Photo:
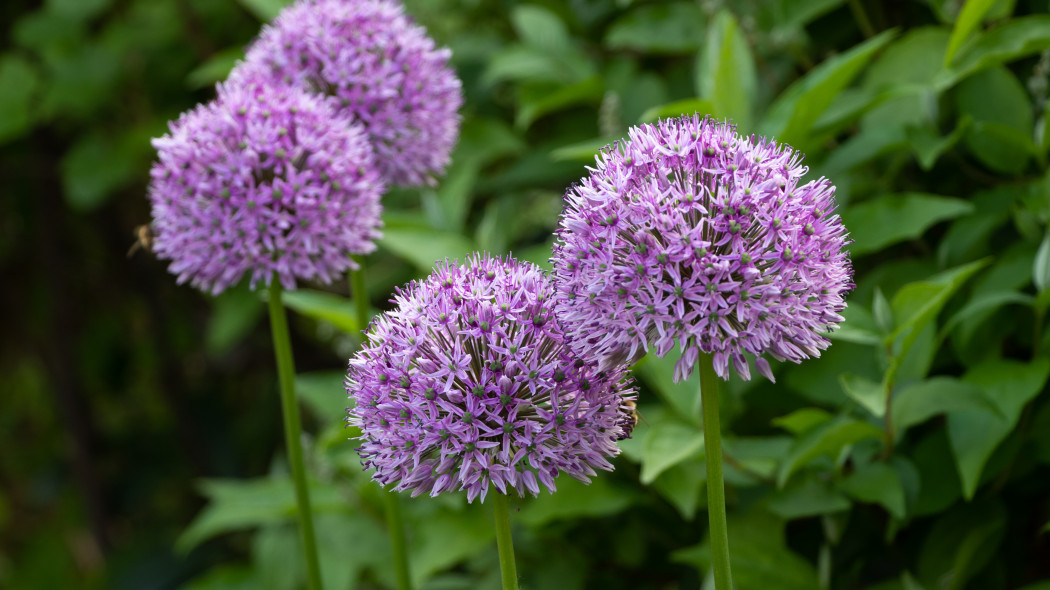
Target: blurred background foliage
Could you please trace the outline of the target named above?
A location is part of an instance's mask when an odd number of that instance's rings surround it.
[[[1050,22],[1047,0],[719,0],[665,2],[621,0],[408,0],[408,9],[452,55],[466,92],[462,137],[446,177],[433,189],[393,192],[385,198],[385,238],[367,262],[371,305],[382,310],[393,287],[428,272],[434,260],[483,249],[545,264],[564,189],[582,175],[597,149],[638,123],[694,110],[734,119],[742,132],[769,135],[805,151],[812,175],[832,178],[851,234],[857,285],[835,344],[820,360],[777,368],[778,383],[732,381],[724,396],[731,551],[739,590],[1050,588],[1050,329],[1050,203],[1048,90]],[[206,99],[282,0],[6,0],[0,7],[0,254],[5,315],[0,353],[0,588],[297,588],[304,580],[293,520],[294,502],[283,457],[272,355],[260,297],[241,287],[214,299],[181,286],[146,252],[126,257],[136,226],[149,221],[145,191],[154,138],[181,112]],[[639,366],[641,422],[613,472],[586,487],[562,478],[556,495],[513,502],[520,573],[530,588],[689,588],[701,586],[707,562],[703,445],[693,383],[671,384],[671,360],[647,358]],[[300,396],[307,409],[308,455],[327,588],[391,588],[389,553],[376,489],[361,470],[343,422],[342,369],[361,338],[345,283],[289,292]],[[498,568],[488,509],[455,497],[404,500],[415,584],[428,589],[496,588]]]

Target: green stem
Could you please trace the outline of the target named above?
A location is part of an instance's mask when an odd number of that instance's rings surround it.
[[[491,495],[496,529],[497,544],[502,578],[502,590],[518,590],[516,569],[508,506],[506,496],[494,491]]]
[[[396,493],[381,489],[380,494],[384,505],[393,556],[394,566],[398,590],[410,590],[411,586],[406,546],[406,537],[401,513],[400,500]]]
[[[850,7],[856,21],[865,37],[868,38],[875,36],[875,32],[860,0],[849,0]]]
[[[322,588],[308,489],[306,480],[301,442],[301,426],[297,401],[294,386],[294,377],[295,373],[287,320],[281,297],[282,289],[277,277],[272,277],[269,296],[269,308],[274,347],[278,373],[287,451],[297,499],[297,514],[302,537],[310,590],[318,590]]]
[[[716,590],[732,590],[732,578],[730,566],[724,483],[722,468],[722,451],[718,402],[718,378],[714,370],[712,355],[701,353],[699,364],[706,462],[707,478],[708,509],[710,525],[710,541]]]
[[[387,491],[380,486],[379,494],[384,505],[385,514],[390,541],[398,590],[410,590],[411,586],[406,545],[406,535],[401,512],[400,500],[396,493]],[[358,264],[358,269],[349,271],[349,279],[351,294],[354,300],[358,324],[362,331],[367,330],[369,318],[369,304],[366,285],[364,257],[356,255],[352,259]]]

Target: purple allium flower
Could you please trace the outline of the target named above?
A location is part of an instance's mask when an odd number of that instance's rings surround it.
[[[678,343],[682,356],[675,368],[675,382],[690,376],[701,352],[712,354],[717,375],[728,379],[730,362],[742,378],[751,379],[746,353],[754,356],[758,371],[772,381],[774,377],[765,356],[797,362],[818,354],[830,344],[825,335],[842,321],[845,294],[852,288],[850,260],[843,248],[848,242],[847,232],[835,211],[834,188],[826,178],[799,184],[806,170],[797,151],[761,137],[741,138],[733,125],[693,115],[630,129],[630,139],[603,149],[588,177],[569,190],[553,254],[556,314],[573,349],[584,358],[606,359],[603,364],[637,358],[652,347],[661,358]]]
[[[586,483],[597,469],[613,469],[608,459],[620,452],[614,442],[627,437],[634,422],[629,405],[635,390],[622,365],[603,372],[575,356],[564,344],[562,330],[552,316],[553,283],[531,263],[475,255],[463,265],[446,262],[425,280],[413,282],[395,294],[396,309],[374,319],[364,346],[350,361],[347,389],[355,404],[349,411],[349,424],[362,428],[360,453],[366,468],[375,467],[374,479],[399,491],[412,489],[412,496],[466,489],[468,501],[487,494],[490,484],[505,494],[510,490],[537,495],[541,484],[553,492],[560,470]]]
[[[219,88],[219,98],[184,114],[170,125],[170,133],[153,141],[159,157],[152,169],[149,196],[152,208],[155,254],[171,261],[170,272],[215,295],[250,273],[252,286],[276,274],[285,288],[294,288],[297,279],[330,281],[353,266],[349,255],[373,252],[380,224],[380,197],[384,188],[363,130],[341,117],[323,99],[294,88],[245,85]]]
[[[442,173],[458,137],[460,120],[458,110],[463,101],[460,81],[449,66],[450,50],[437,48],[424,29],[411,21],[399,3],[391,0],[301,0],[282,11],[271,25],[264,27],[258,39],[249,48],[245,59],[230,75],[231,84],[265,77],[276,83],[291,83],[335,97],[336,105],[366,127],[375,151],[377,164],[387,183],[406,186],[433,183],[433,175]]]

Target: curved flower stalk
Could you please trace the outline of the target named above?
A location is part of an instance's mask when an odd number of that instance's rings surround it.
[[[676,383],[690,376],[701,354],[711,354],[716,373],[725,380],[731,364],[742,378],[750,379],[749,357],[753,357],[759,374],[775,380],[766,357],[797,362],[817,355],[830,344],[825,334],[839,325],[845,295],[852,287],[847,232],[835,211],[834,186],[825,178],[802,183],[806,171],[799,153],[765,138],[737,136],[733,125],[694,115],[631,128],[629,139],[604,148],[589,175],[568,191],[553,255],[557,314],[575,351],[585,358],[597,357],[611,363],[640,357],[652,347],[661,358],[677,345],[683,354],[673,373]]]
[[[248,48],[245,61],[232,70],[229,81],[234,84],[268,78],[272,84],[289,83],[332,97],[335,105],[344,114],[363,125],[374,148],[377,165],[388,184],[407,186],[433,184],[433,176],[443,173],[459,134],[460,118],[457,112],[463,101],[461,83],[449,65],[450,50],[436,47],[423,28],[413,23],[399,2],[388,0],[301,0],[282,11],[271,25],[264,27],[258,39]]]
[[[493,485],[500,494],[537,495],[542,487],[555,491],[555,480],[562,471],[586,483],[597,469],[612,470],[609,459],[620,452],[615,442],[629,435],[633,420],[629,403],[635,392],[623,366],[602,372],[573,354],[564,343],[562,329],[552,316],[553,285],[543,272],[530,263],[478,255],[461,265],[446,262],[425,280],[414,282],[395,294],[396,309],[374,319],[364,346],[350,361],[347,390],[354,403],[348,423],[361,429],[359,452],[366,467],[374,468],[376,481],[416,495],[466,490],[468,500],[485,497]]]
[[[332,281],[352,267],[351,255],[372,252],[380,232],[380,197],[384,188],[364,131],[320,98],[291,87],[246,84],[219,87],[218,99],[184,114],[170,125],[170,133],[153,141],[159,157],[152,169],[149,196],[152,207],[153,249],[159,258],[171,260],[170,272],[199,288],[216,295],[249,273],[253,287],[261,281],[268,285],[274,275],[286,289],[294,288],[298,280]]]

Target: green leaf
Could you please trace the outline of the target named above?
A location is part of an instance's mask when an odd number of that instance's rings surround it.
[[[874,462],[860,467],[839,483],[839,489],[859,501],[880,504],[892,515],[898,519],[903,519],[905,515],[905,491],[899,475],[891,466],[882,462]]]
[[[878,51],[894,38],[896,32],[891,30],[882,33],[833,58],[827,60],[812,70],[804,77],[794,83],[779,96],[769,108],[766,118],[759,127],[763,134],[776,137],[778,141],[790,144],[803,150],[811,128],[840,92],[848,86]]]
[[[364,327],[359,324],[354,303],[352,299],[326,292],[306,289],[297,289],[290,291],[282,291],[282,302],[285,306],[311,318],[328,322],[340,330],[349,334],[360,334]]]
[[[796,435],[800,435],[832,420],[833,415],[819,408],[802,408],[792,412],[787,415],[773,419],[771,423],[775,426],[782,428]]]
[[[540,5],[517,5],[511,11],[510,20],[519,38],[527,44],[552,53],[564,50],[570,45],[570,36],[567,28],[558,15]]]
[[[520,129],[528,129],[534,121],[545,115],[574,105],[599,102],[604,94],[604,85],[601,79],[597,77],[591,77],[581,82],[552,89],[546,85],[534,88],[528,93],[523,89],[522,94],[519,98],[520,105],[515,116],[515,126]]]
[[[938,337],[943,340],[957,326],[966,320],[988,310],[993,310],[1008,304],[1019,304],[1027,306],[1033,305],[1034,300],[1031,296],[1013,291],[981,293],[971,297],[965,305],[949,318],[941,329]]]
[[[951,377],[935,377],[904,388],[894,396],[892,408],[893,423],[896,432],[902,434],[909,428],[937,415],[970,410],[988,412],[1002,417],[1000,411],[980,387]]]
[[[996,412],[981,408],[952,412],[948,417],[948,435],[962,484],[964,497],[969,500],[973,498],[981,479],[981,474],[988,459],[996,448],[1015,428],[1025,405],[1037,396],[1050,377],[1050,361],[1043,359],[1026,363],[1010,360],[995,359],[970,369],[963,377],[963,381],[981,389],[994,405]]]
[[[921,193],[902,193],[881,196],[851,207],[842,213],[843,222],[849,230],[854,242],[850,247],[852,254],[859,255],[877,251],[897,242],[918,238],[930,227],[942,221],[972,212],[974,208],[972,204],[961,199]]]
[[[917,578],[927,587],[949,590],[960,590],[967,586],[967,581],[975,575],[997,555],[997,549],[1005,534],[1007,525],[1007,512],[998,501],[985,501],[956,506],[938,519],[924,541],[918,556]]]
[[[610,144],[612,140],[608,138],[597,138],[567,145],[555,149],[550,152],[550,157],[552,161],[563,162],[567,161],[593,163],[597,154],[604,148]]]
[[[703,36],[697,33],[704,30],[704,18],[695,2],[673,2],[665,4],[655,4],[639,6],[619,17],[608,27],[604,39],[604,45],[610,49],[627,49],[650,53],[688,53],[699,49]]]
[[[698,57],[696,78],[698,95],[711,102],[713,115],[722,118],[732,118],[744,135],[751,132],[753,104],[757,86],[757,76],[751,51],[737,21],[729,10],[723,9],[715,17],[708,28],[704,50]]]
[[[710,101],[701,99],[691,98],[653,107],[644,112],[640,118],[640,122],[645,123],[651,123],[661,119],[686,115],[698,114],[702,115],[713,114],[716,109]]]
[[[1043,292],[1050,288],[1050,229],[1048,229],[1046,234],[1040,245],[1033,262],[1033,282],[1038,292]]]
[[[840,376],[840,382],[846,394],[878,419],[885,415],[885,391],[881,383],[850,373],[845,373]]]
[[[874,291],[873,302],[874,322],[882,334],[888,334],[892,332],[894,327],[894,318],[893,311],[880,286],[876,286]]]
[[[295,375],[295,390],[298,396],[310,409],[321,422],[328,424],[344,421],[346,416],[346,408],[349,403],[344,383],[347,375],[344,371],[317,371],[315,372],[303,373]]]
[[[191,89],[199,89],[216,83],[225,80],[237,61],[244,59],[244,49],[236,47],[221,51],[213,55],[205,62],[191,71],[186,77],[186,85]]]
[[[705,462],[701,460],[691,460],[677,464],[666,470],[651,484],[652,488],[675,507],[683,518],[688,521],[693,520],[699,507],[706,504],[705,486],[706,478],[706,471]]]
[[[62,159],[61,170],[64,196],[71,207],[80,211],[89,211],[101,206],[119,189],[131,183],[144,167],[149,152],[148,141],[141,130],[132,130],[117,137],[111,137],[96,132],[78,139]]]
[[[956,57],[954,65],[938,74],[934,81],[935,88],[945,89],[973,73],[993,65],[1007,63],[1015,59],[1050,48],[1050,15],[1035,15],[1013,19],[981,35]]]
[[[383,229],[383,236],[379,241],[380,246],[394,253],[407,261],[412,263],[419,269],[429,273],[436,261],[449,260],[464,260],[470,254],[476,251],[474,244],[467,238],[457,233],[446,232],[425,228],[394,228],[388,227]]]
[[[566,475],[556,480],[557,492],[552,494],[544,494],[526,503],[514,520],[531,527],[539,527],[555,521],[583,518],[606,518],[621,513],[630,506],[634,499],[634,494],[628,490],[615,488],[608,478],[598,477],[592,478],[591,484],[585,484]]]
[[[561,84],[574,84],[595,75],[593,63],[589,61],[576,50],[567,50],[557,54],[553,54],[530,45],[513,45],[500,50],[489,58],[482,80],[483,85],[491,85],[505,80],[514,81],[543,82]]]
[[[850,501],[826,482],[815,476],[808,476],[795,479],[783,489],[774,491],[767,501],[766,506],[772,513],[789,520],[829,514],[850,510],[851,505]]]
[[[32,127],[35,117],[34,98],[39,82],[39,76],[30,62],[16,55],[8,53],[0,56],[0,114],[0,145],[22,135]]]
[[[291,4],[291,0],[237,0],[245,9],[261,21],[264,22],[272,21],[286,5]]]
[[[652,425],[643,442],[643,453],[640,480],[645,485],[651,484],[661,473],[673,466],[689,459],[697,457],[704,450],[704,440],[702,432],[694,427],[675,422],[663,422]]]
[[[953,131],[948,135],[943,137],[926,127],[914,125],[906,127],[906,136],[923,170],[928,171],[932,168],[941,155],[954,146],[965,136],[973,121],[971,117],[964,116]]]
[[[845,447],[867,439],[882,439],[883,431],[869,423],[842,416],[806,432],[797,440],[780,468],[777,478],[777,485],[782,488],[795,471],[821,456],[837,456]]]
[[[212,311],[208,323],[205,335],[205,343],[209,353],[215,355],[222,355],[245,336],[254,327],[265,312],[265,306],[260,303],[258,294],[250,290],[246,281],[215,297]]]
[[[964,139],[968,148],[980,161],[990,168],[999,172],[1016,174],[1024,170],[1030,157],[1042,154],[1037,149],[1032,138],[1033,118],[1030,102],[1026,91],[1014,75],[1004,67],[996,66],[984,70],[964,80],[956,90],[957,108],[962,116],[971,117],[974,123]]]
[[[674,351],[661,358],[653,354],[646,355],[635,368],[635,372],[650,386],[669,408],[673,409],[679,418],[687,422],[700,423],[696,412],[698,396],[698,388],[695,380],[686,380],[676,383],[672,380],[674,366],[681,354]]]
[[[932,85],[931,81],[943,68],[943,57],[951,34],[943,27],[918,27],[908,31],[886,49],[877,60],[873,62],[866,75],[862,87],[869,91],[900,92],[899,96],[890,98],[867,112],[861,120],[862,133],[880,131],[903,139],[904,128],[909,125],[932,126],[938,121],[937,104],[938,92]]]
[[[411,556],[411,587],[421,588],[424,581],[435,573],[448,568],[492,545],[494,534],[492,523],[491,509],[479,502],[457,511],[444,508],[415,521],[413,534],[410,538],[408,551]],[[513,514],[516,501],[511,500]]]
[[[842,313],[844,320],[840,325],[838,329],[828,334],[830,339],[868,345],[878,345],[882,343],[883,337],[878,328],[871,312],[856,303],[851,303]]]
[[[889,342],[896,342],[898,338],[903,338],[898,355],[902,357],[906,355],[911,346],[928,324],[934,321],[937,315],[951,296],[975,273],[986,265],[991,259],[983,259],[938,274],[925,281],[910,283],[899,290],[894,297],[892,305],[894,315],[897,319],[896,328],[889,338]]]
[[[252,568],[245,566],[216,566],[181,586],[181,590],[255,590],[259,588],[259,580]]]
[[[981,20],[996,0],[968,0],[964,5],[955,23],[944,59],[944,64],[947,68],[951,63],[955,53],[973,30],[980,24]]]

